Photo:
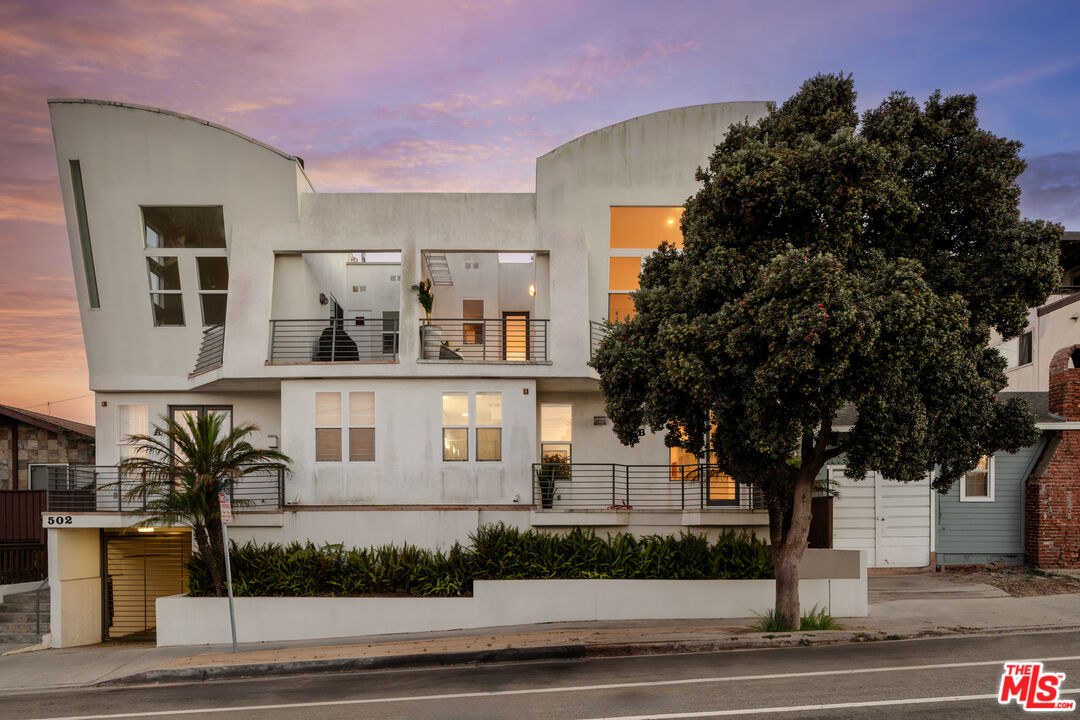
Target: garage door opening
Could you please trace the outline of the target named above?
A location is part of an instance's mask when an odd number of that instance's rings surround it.
[[[110,640],[139,640],[154,639],[156,635],[156,598],[186,592],[187,572],[186,564],[191,552],[190,530],[169,530],[155,529],[154,532],[139,532],[135,530],[104,531],[103,556],[103,637]]]

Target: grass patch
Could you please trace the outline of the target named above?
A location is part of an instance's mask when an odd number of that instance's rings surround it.
[[[802,615],[799,630],[804,631],[838,630],[843,628],[836,620],[823,609],[819,609],[816,605]],[[756,614],[757,620],[751,627],[756,630],[762,632],[789,632],[795,630],[777,608],[773,608],[762,614]]]
[[[823,609],[819,609],[816,605],[802,615],[800,629],[804,631],[825,630],[837,630],[842,629],[841,625],[830,615]]]

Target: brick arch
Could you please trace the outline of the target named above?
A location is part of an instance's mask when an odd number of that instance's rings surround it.
[[[1073,358],[1079,359],[1080,344],[1063,347],[1054,353],[1049,368],[1049,391],[1048,395],[1049,411],[1070,420],[1080,420],[1080,369],[1076,368],[1077,363],[1075,359],[1073,363],[1074,367],[1069,367],[1069,361]]]

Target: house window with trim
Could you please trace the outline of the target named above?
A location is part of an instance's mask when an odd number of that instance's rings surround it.
[[[570,462],[572,447],[572,404],[541,403],[541,462]]]
[[[475,397],[476,403],[476,460],[481,461],[501,461],[501,392],[478,392]]]
[[[148,435],[148,409],[146,405],[118,405],[117,410],[118,426],[117,430],[118,448],[118,459],[122,460],[136,456],[141,456],[145,454],[143,446],[131,440],[132,435]]]
[[[143,230],[154,326],[182,326],[186,325],[181,277],[186,277],[189,284],[194,270],[203,326],[224,325],[229,273],[226,252],[226,236],[222,206],[141,206]],[[192,255],[196,266],[191,267]]]
[[[341,394],[337,392],[315,392],[315,462],[340,462],[342,458],[342,431],[341,427],[342,413]]]
[[[966,473],[960,483],[960,502],[994,502],[994,456],[982,456],[974,469]]]
[[[375,461],[375,393],[371,391],[349,393],[349,461]]]
[[[469,396],[467,392],[448,392],[442,394],[442,425],[443,461],[467,461],[469,457]]]

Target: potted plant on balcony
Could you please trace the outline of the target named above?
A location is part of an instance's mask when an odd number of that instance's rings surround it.
[[[536,470],[541,499],[541,509],[548,509],[552,508],[558,480],[570,480],[570,466],[568,457],[560,453],[550,453],[541,457],[541,463]]]
[[[419,303],[425,313],[425,319],[420,329],[421,349],[421,358],[426,359],[439,359],[441,351],[441,329],[431,324],[431,313],[433,308],[434,298],[432,291],[432,279],[426,279],[412,285],[410,289],[415,293]]]

